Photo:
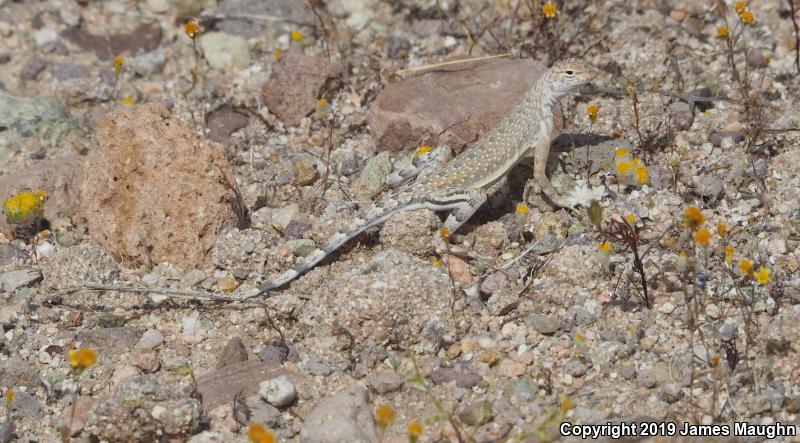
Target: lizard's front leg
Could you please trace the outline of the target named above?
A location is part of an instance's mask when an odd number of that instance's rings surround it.
[[[452,209],[444,223],[442,230],[435,235],[434,240],[435,249],[440,254],[448,250],[447,237],[455,233],[487,200],[487,194],[485,190],[481,189],[461,189],[457,190],[448,191],[443,195],[434,195],[426,201],[426,207],[435,210],[439,210]]]
[[[550,139],[547,137],[537,143],[534,149],[533,162],[533,177],[542,191],[552,203],[558,207],[570,207],[571,205],[567,202],[566,198],[559,194],[549,179],[546,174],[546,169],[548,158],[550,151]],[[528,192],[528,187],[526,186],[523,197],[523,201],[527,202]]]

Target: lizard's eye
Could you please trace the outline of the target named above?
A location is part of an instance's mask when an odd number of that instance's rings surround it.
[[[570,70],[566,70],[565,73],[567,77],[573,77],[575,75],[574,71]]]

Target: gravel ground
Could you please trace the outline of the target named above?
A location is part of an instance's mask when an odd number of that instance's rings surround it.
[[[562,433],[570,425],[610,425],[596,430],[636,429],[636,440],[674,441],[687,422],[694,432],[722,430],[724,441],[759,441],[778,430],[777,441],[800,441],[787,433],[800,427],[800,205],[800,69],[790,1],[651,1],[429,0],[145,0],[0,0],[0,197],[5,201],[0,240],[0,441],[60,441],[540,442],[580,440]],[[268,298],[232,303],[191,300],[199,294],[247,294],[299,261],[388,188],[387,181],[422,146],[447,146],[457,155],[510,111],[551,62],[578,57],[603,71],[596,81],[563,100],[555,121],[563,133],[554,143],[547,170],[559,192],[575,197],[576,209],[555,208],[542,196],[527,164],[516,166],[472,219],[451,238],[452,253],[437,256],[432,241],[444,218],[428,210],[401,213],[347,245],[325,262]]]

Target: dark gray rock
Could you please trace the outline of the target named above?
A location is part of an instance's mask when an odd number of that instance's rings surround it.
[[[408,40],[403,38],[389,35],[385,40],[386,44],[387,56],[390,58],[401,58],[408,57],[411,48],[411,44]]]
[[[470,426],[480,426],[492,420],[493,418],[491,405],[488,401],[482,400],[480,401],[472,402],[461,410],[458,415],[463,422]]]
[[[75,339],[81,343],[81,347],[91,347],[100,353],[102,357],[113,359],[133,348],[141,335],[139,331],[130,327],[117,327],[113,328],[102,328],[85,331],[81,331],[76,334]]]
[[[20,76],[21,80],[26,81],[31,81],[36,79],[42,71],[46,68],[47,64],[45,60],[39,57],[35,57],[30,59],[25,63],[20,71]]]
[[[716,131],[711,133],[709,137],[709,141],[715,146],[720,147],[724,138],[732,138],[733,141],[737,143],[743,140],[744,136],[741,132],[735,131]]]
[[[216,367],[221,368],[228,365],[248,360],[248,353],[240,337],[234,337],[226,344],[218,358]]]
[[[367,383],[371,389],[381,395],[396,391],[402,387],[404,383],[404,378],[395,371],[379,370],[370,374],[367,379]]]
[[[642,386],[646,388],[654,388],[657,384],[657,380],[652,370],[648,369],[643,369],[645,370],[640,371],[637,377],[637,382]]]
[[[455,381],[456,386],[463,388],[471,388],[477,385],[481,382],[481,376],[476,373],[467,373],[448,368],[440,368],[433,371],[430,376],[431,381],[436,384],[446,384]]]
[[[619,368],[618,373],[623,379],[628,380],[632,380],[636,375],[636,370],[634,366],[632,365],[626,365]]]
[[[305,223],[292,219],[288,223],[284,232],[284,235],[287,240],[291,240],[302,239],[304,234],[310,230],[311,226]]]
[[[552,316],[533,313],[528,317],[528,326],[533,328],[538,332],[544,335],[551,335],[558,331],[561,325],[558,319]]]
[[[259,360],[272,366],[281,366],[286,361],[296,362],[299,361],[299,355],[296,350],[296,349],[292,344],[287,342],[285,346],[277,345],[270,345],[266,346],[259,351]]]
[[[582,377],[587,371],[589,369],[587,365],[578,359],[570,359],[564,366],[564,370],[569,374],[574,377]]]
[[[756,48],[751,48],[747,50],[746,57],[746,62],[749,67],[759,69],[768,67],[769,62],[769,58],[760,50]]]
[[[89,71],[86,67],[80,65],[69,63],[55,63],[50,66],[50,72],[55,79],[59,81],[64,81],[72,79],[87,78],[91,75]]]
[[[677,111],[672,114],[672,123],[676,130],[680,131],[684,131],[688,130],[692,127],[694,120],[693,114],[689,111]]]
[[[331,365],[320,360],[315,359],[308,362],[308,369],[311,374],[317,376],[327,376],[331,374],[333,370]]]

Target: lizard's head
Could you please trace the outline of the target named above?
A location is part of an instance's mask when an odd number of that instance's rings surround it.
[[[599,75],[599,71],[595,68],[575,58],[556,62],[545,74],[548,78],[553,93],[556,99],[563,97],[572,91],[592,81]]]

